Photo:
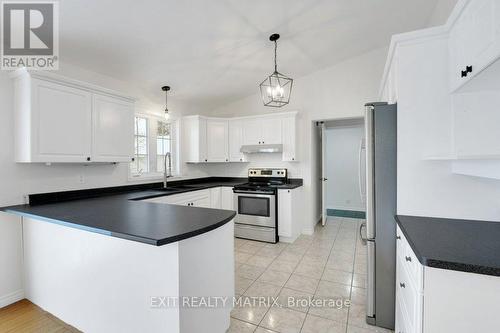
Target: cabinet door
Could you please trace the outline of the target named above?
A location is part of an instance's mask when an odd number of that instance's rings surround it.
[[[33,78],[32,83],[32,133],[33,137],[31,141],[33,154],[31,162],[86,162],[91,156],[92,115],[91,94],[87,91]]]
[[[240,152],[241,147],[243,144],[243,124],[242,120],[230,120],[229,123],[229,160],[232,162],[241,162],[245,161],[245,155]]]
[[[210,208],[219,209],[221,209],[221,204],[222,206],[221,199],[221,187],[217,187],[215,188],[211,188],[210,191]]]
[[[192,206],[196,207],[211,208],[210,196],[205,196],[203,197],[199,197],[192,201]]]
[[[296,151],[297,147],[296,141],[297,137],[296,130],[296,116],[292,117],[287,117],[282,119],[282,127],[283,157],[283,161],[296,161],[298,160]]]
[[[232,210],[234,210],[234,197],[233,188],[231,187],[221,187],[221,209]]]
[[[265,117],[267,118],[262,118],[262,144],[282,144],[282,124],[280,118],[269,118]]]
[[[208,161],[207,154],[207,123],[206,119],[199,116],[188,116],[182,118],[181,125],[181,141],[182,147],[181,152],[183,157],[183,161],[189,163],[195,163],[206,162]]]
[[[256,145],[262,143],[262,126],[261,119],[243,119],[243,141],[244,145]]]
[[[228,121],[209,119],[207,121],[207,136],[206,140],[207,146],[207,156],[208,162],[229,162],[228,153]]]
[[[93,153],[92,160],[98,162],[130,162],[134,152],[134,108],[133,103],[118,98],[97,94],[93,94]]]
[[[278,235],[285,237],[292,237],[292,195],[291,190],[278,190]]]

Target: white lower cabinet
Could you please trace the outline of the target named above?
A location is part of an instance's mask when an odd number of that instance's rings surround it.
[[[457,333],[480,332],[498,332],[498,309],[500,309],[500,277],[424,266],[419,261],[398,225],[397,230],[397,250],[396,263],[397,267],[396,280],[396,316],[395,333]]]
[[[210,207],[212,208],[221,209],[222,202],[221,201],[221,187],[214,187],[209,190],[210,192]]]
[[[234,198],[233,187],[221,187],[221,209],[232,210],[234,210]]]
[[[180,205],[198,207],[211,208],[211,202],[210,189],[201,190],[184,193],[153,198],[144,200],[144,201],[158,203]]]
[[[278,234],[281,242],[294,242],[301,232],[300,221],[301,223],[300,214],[302,186],[295,189],[282,189],[278,190]]]

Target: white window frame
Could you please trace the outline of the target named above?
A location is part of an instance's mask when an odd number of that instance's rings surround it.
[[[179,141],[179,120],[173,119],[166,120],[166,119],[159,116],[141,113],[135,113],[136,117],[146,118],[148,122],[148,141],[149,171],[140,174],[132,173],[131,167],[129,167],[129,181],[134,182],[134,181],[155,180],[163,180],[163,172],[156,171],[157,167],[157,121],[171,123],[171,135],[172,145],[171,149],[172,159],[172,174],[174,177],[178,177],[180,172],[179,162],[180,164]]]

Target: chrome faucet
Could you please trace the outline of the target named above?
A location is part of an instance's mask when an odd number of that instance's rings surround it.
[[[171,177],[172,177],[172,172],[171,157],[171,153],[169,152],[167,152],[164,157],[164,167],[163,184],[163,188],[166,189],[167,187],[167,179]],[[168,169],[167,166],[167,157],[168,159]]]

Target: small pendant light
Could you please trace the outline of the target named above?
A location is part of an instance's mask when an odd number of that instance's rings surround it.
[[[274,107],[281,107],[289,103],[290,96],[292,91],[293,79],[286,76],[282,74],[277,71],[277,41],[281,36],[278,34],[272,34],[269,38],[270,41],[274,42],[275,46],[274,53],[274,72],[268,77],[260,84],[260,90],[263,102],[265,106]]]
[[[165,90],[165,106],[164,115],[165,119],[169,119],[170,115],[169,116],[168,103],[168,91],[170,91],[170,86],[164,86],[161,88],[164,92]]]

